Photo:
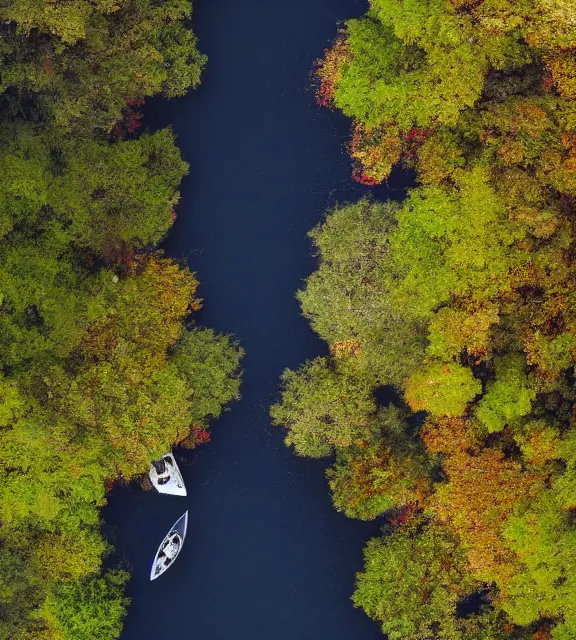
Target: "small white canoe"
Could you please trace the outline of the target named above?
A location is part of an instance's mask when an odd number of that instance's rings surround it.
[[[159,493],[180,496],[186,496],[187,494],[182,475],[174,458],[171,452],[165,455],[160,459],[151,463],[148,475],[152,484]]]
[[[186,534],[188,518],[188,510],[176,522],[165,537],[159,547],[154,559],[150,575],[150,581],[154,580],[164,573],[174,562],[182,548]]]

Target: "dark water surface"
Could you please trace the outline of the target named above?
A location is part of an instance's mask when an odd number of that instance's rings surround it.
[[[181,100],[155,102],[148,121],[154,127],[172,124],[191,171],[183,186],[179,218],[165,246],[169,255],[186,259],[199,276],[206,308],[197,316],[201,323],[236,335],[246,350],[243,399],[213,426],[213,443],[184,454],[182,468],[189,494],[187,499],[159,495],[136,488],[117,490],[105,512],[106,525],[120,553],[134,568],[129,594],[133,599],[121,640],[375,640],[382,637],[377,627],[349,602],[355,572],[361,568],[364,541],[378,533],[379,525],[349,520],[332,509],[321,462],[296,458],[283,444],[281,430],[270,427],[267,410],[276,396],[280,372],[327,350],[300,316],[294,293],[315,266],[306,235],[328,205],[357,198],[364,190],[350,179],[350,163],[342,148],[347,135],[347,121],[316,106],[308,85],[311,66],[336,34],[338,20],[361,14],[366,8],[362,0],[196,0],[194,22],[201,50],[210,56],[201,88]],[[154,583],[148,581],[150,564],[162,536],[186,508],[191,512],[186,544],[174,567]]]

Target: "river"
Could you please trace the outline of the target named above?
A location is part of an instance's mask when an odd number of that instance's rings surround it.
[[[355,572],[361,568],[364,542],[379,532],[379,524],[349,520],[332,509],[324,475],[325,463],[295,457],[283,444],[281,430],[270,426],[267,410],[278,394],[278,378],[285,367],[295,368],[304,360],[326,352],[326,346],[318,340],[300,314],[294,294],[315,265],[306,232],[317,223],[326,207],[358,197],[367,190],[351,180],[349,160],[343,148],[350,124],[343,117],[316,106],[308,86],[311,66],[337,33],[337,21],[365,12],[365,2],[358,0],[247,0],[196,0],[193,24],[202,50],[210,57],[201,87],[182,99],[154,101],[146,118],[150,128],[172,125],[191,171],[183,185],[177,220],[164,248],[170,256],[185,259],[200,279],[205,308],[196,316],[200,323],[237,336],[246,351],[241,401],[212,426],[212,442],[184,455],[182,468],[188,490],[187,499],[163,496],[134,487],[115,490],[105,511],[106,530],[134,574],[128,590],[132,600],[121,640],[156,640],[167,638],[193,640],[375,640],[383,637],[376,625],[350,603]],[[174,567],[154,583],[148,580],[149,567],[157,546],[169,527],[188,508],[190,515],[187,542]]]

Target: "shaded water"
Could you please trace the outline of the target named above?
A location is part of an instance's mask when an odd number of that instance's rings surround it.
[[[350,180],[350,164],[343,149],[349,128],[345,119],[316,106],[308,85],[313,62],[336,35],[338,20],[363,13],[366,7],[361,0],[246,0],[196,0],[194,26],[209,63],[200,88],[182,100],[154,102],[147,121],[152,127],[172,125],[191,171],[184,183],[178,219],[165,246],[171,256],[186,259],[201,281],[200,295],[205,299],[205,309],[196,317],[201,323],[237,336],[246,350],[243,399],[213,426],[213,442],[185,455],[181,466],[189,492],[187,499],[164,496],[134,488],[115,491],[104,517],[118,550],[134,568],[129,594],[133,599],[121,640],[154,640],[167,637],[191,640],[372,640],[383,637],[376,626],[349,602],[355,572],[361,568],[364,542],[379,532],[379,525],[349,520],[332,509],[321,462],[297,458],[283,445],[281,430],[270,427],[267,410],[276,396],[279,373],[327,350],[300,316],[294,293],[314,267],[306,232],[318,222],[325,207],[356,198],[366,190]],[[154,583],[148,581],[149,566],[162,536],[186,508],[191,512],[186,544],[174,567]]]

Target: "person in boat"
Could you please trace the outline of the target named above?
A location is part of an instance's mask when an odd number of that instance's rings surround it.
[[[166,563],[171,562],[175,558],[178,553],[180,547],[181,541],[179,533],[175,533],[169,540],[163,550],[163,554],[166,559]]]
[[[160,459],[152,462],[157,474],[157,481],[158,485],[163,485],[169,482],[171,478],[170,470],[164,459]]]

